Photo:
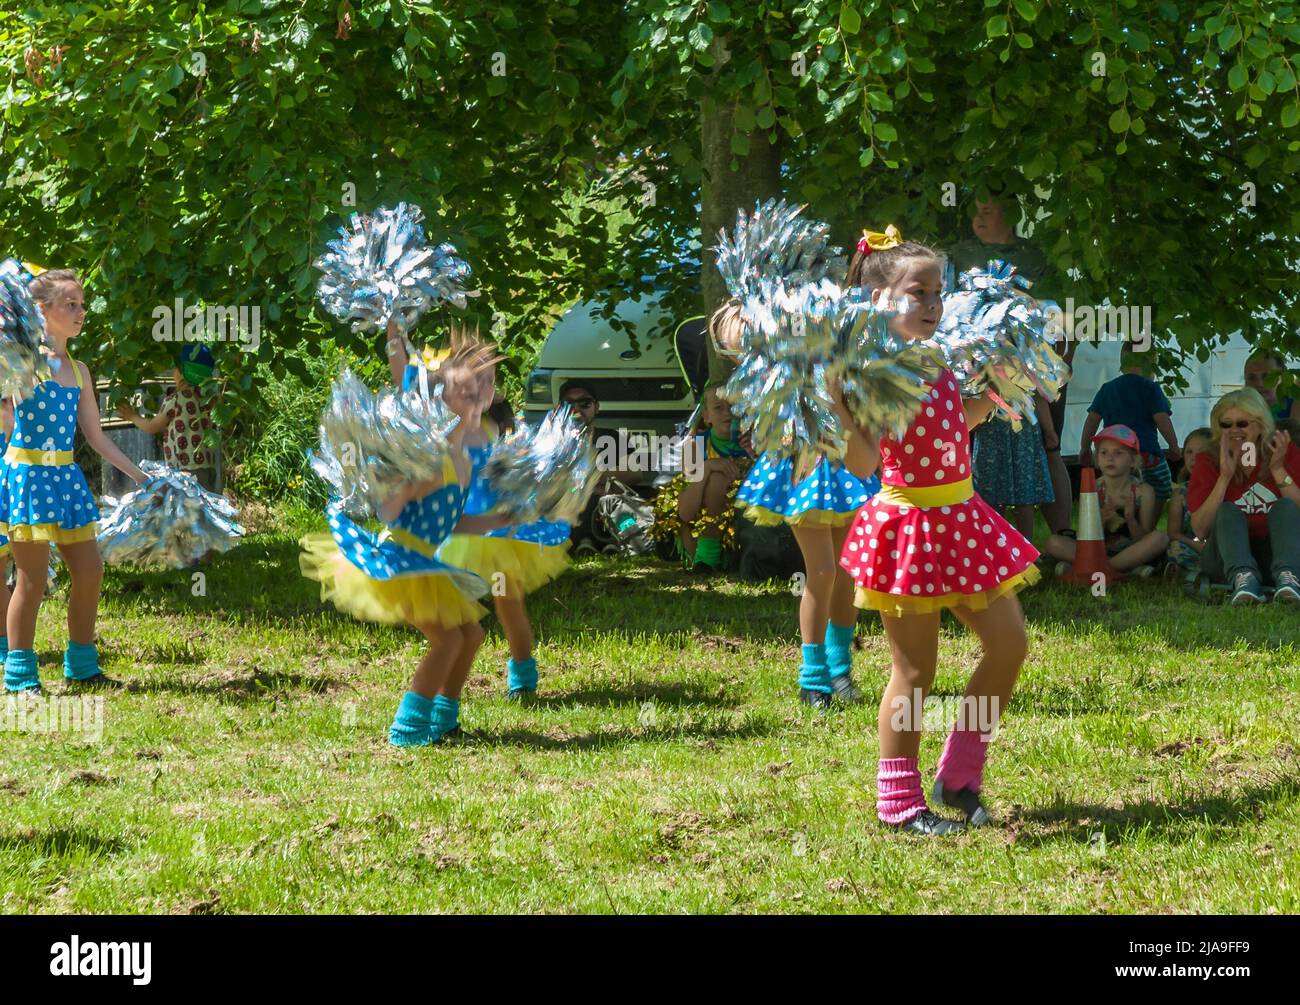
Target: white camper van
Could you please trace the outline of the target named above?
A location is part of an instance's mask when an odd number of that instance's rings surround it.
[[[635,344],[630,332],[616,329],[600,316],[597,304],[583,301],[570,308],[551,330],[526,385],[524,412],[530,424],[539,421],[558,401],[561,386],[570,378],[582,378],[600,402],[600,413],[595,423],[599,431],[623,429],[634,437],[640,434],[670,436],[695,407],[695,395],[679,360],[674,339],[678,326],[653,298],[621,301],[614,312],[619,319],[632,325],[636,337]]]

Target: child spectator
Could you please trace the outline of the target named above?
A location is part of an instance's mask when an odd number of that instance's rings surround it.
[[[1151,377],[1151,355],[1139,350],[1130,342],[1125,342],[1121,350],[1121,375],[1104,384],[1093,399],[1083,428],[1079,460],[1083,466],[1092,466],[1091,445],[1099,427],[1124,426],[1136,433],[1140,444],[1142,479],[1154,489],[1157,502],[1163,504],[1172,495],[1172,475],[1168,462],[1159,447],[1158,433],[1163,436],[1172,454],[1179,450],[1179,441],[1170,418],[1171,407],[1167,396]]]
[[[674,533],[680,555],[696,575],[710,575],[719,571],[723,563],[723,550],[735,547],[735,496],[753,459],[740,438],[734,437],[731,407],[721,396],[716,385],[705,388],[701,419],[693,433],[692,444],[702,444],[695,456],[702,459],[698,477],[688,478],[684,472],[662,489],[656,500],[656,526],[651,535],[659,538]]]
[[[214,426],[209,415],[209,404],[203,400],[198,388],[213,377],[215,364],[212,351],[206,345],[193,344],[184,346],[179,356],[177,368],[173,372],[173,388],[167,392],[156,415],[151,418],[144,418],[126,403],[118,408],[118,414],[144,432],[156,434],[165,430],[162,449],[164,463],[174,468],[192,473],[207,491],[216,491],[215,456],[205,439]]]
[[[1129,572],[1147,578],[1155,571],[1150,563],[1165,552],[1168,542],[1166,535],[1155,528],[1161,514],[1153,486],[1142,483],[1136,473],[1141,455],[1139,439],[1135,431],[1122,424],[1104,427],[1091,441],[1097,445],[1097,462],[1101,475],[1097,484],[1107,554],[1114,569],[1119,572]],[[1076,542],[1073,538],[1054,534],[1045,542],[1045,552],[1063,563],[1073,563],[1076,551]],[[1058,574],[1064,571],[1058,564]]]
[[[1055,497],[1043,436],[1044,428],[1049,428],[1052,420],[1047,401],[1040,395],[1035,395],[1037,424],[1025,415],[1020,431],[1014,430],[1009,419],[997,414],[971,432],[973,481],[975,490],[987,503],[1000,511],[1007,506],[1013,507],[1013,525],[1028,540],[1032,540],[1035,520],[1035,507],[1052,503]]]
[[[1178,571],[1187,576],[1194,576],[1200,569],[1200,553],[1205,543],[1197,537],[1192,526],[1191,513],[1186,504],[1186,490],[1197,454],[1212,444],[1212,431],[1207,427],[1202,427],[1188,434],[1183,446],[1183,464],[1173,489],[1167,512],[1166,528],[1170,542],[1167,553],[1171,562],[1170,571]]]

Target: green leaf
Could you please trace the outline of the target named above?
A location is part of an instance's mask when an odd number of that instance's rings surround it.
[[[1092,40],[1095,36],[1095,30],[1093,25],[1089,23],[1084,23],[1076,26],[1070,34],[1070,41],[1077,45],[1081,45]]]
[[[1032,22],[1036,19],[1038,12],[1037,5],[1030,0],[1013,0],[1013,4],[1017,12],[1025,21]]]
[[[1290,103],[1283,107],[1281,115],[1281,125],[1286,128],[1291,128],[1300,123],[1300,107],[1293,103]]]
[[[731,12],[727,4],[718,0],[714,0],[714,2],[710,2],[708,6],[710,20],[715,23],[722,24],[729,22],[732,16]]]
[[[1247,71],[1245,67],[1242,63],[1237,63],[1229,70],[1228,79],[1229,86],[1232,91],[1238,91],[1246,84],[1247,78]]]
[[[1015,41],[1018,46],[1024,49],[1029,49],[1033,47],[1033,39],[1029,34],[1022,32],[1017,32],[1014,36]]]
[[[1151,46],[1150,39],[1144,32],[1134,29],[1129,29],[1125,34],[1127,44],[1130,49],[1136,52],[1145,52],[1149,50]]]
[[[1109,118],[1108,123],[1109,127],[1112,132],[1121,133],[1125,132],[1129,129],[1130,123],[1130,116],[1126,108],[1122,107],[1113,112]]]
[[[986,36],[992,38],[1008,35],[1009,25],[1008,18],[1003,15],[998,15],[989,18],[986,24]]]
[[[897,130],[893,125],[885,122],[875,122],[873,129],[874,135],[884,142],[892,142],[896,140],[898,135]]]
[[[1218,42],[1220,49],[1226,52],[1228,49],[1237,44],[1241,37],[1241,32],[1235,23],[1225,28],[1218,36]]]
[[[1125,99],[1128,93],[1128,88],[1127,83],[1123,77],[1115,77],[1111,82],[1107,88],[1106,98],[1109,103],[1116,104],[1122,103]]]
[[[874,161],[874,149],[868,146],[862,149],[859,155],[859,164],[863,167],[868,167]]]
[[[855,35],[861,30],[861,17],[851,4],[846,4],[841,8],[839,20],[840,27],[843,32],[848,35]]]

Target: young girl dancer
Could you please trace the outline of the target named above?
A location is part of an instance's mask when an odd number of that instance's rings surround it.
[[[94,636],[103,569],[96,540],[97,508],[81,469],[73,462],[74,437],[78,425],[90,447],[138,484],[147,478],[102,432],[93,379],[85,365],[69,357],[67,343],[80,334],[85,321],[84,292],[76,271],[65,269],[44,271],[29,284],[30,293],[42,310],[57,366],[53,377],[40,383],[26,398],[13,404],[14,428],[0,467],[0,534],[8,535],[18,575],[7,613],[8,647],[5,663],[5,686],[8,691],[37,690],[41,687],[33,645],[37,614],[47,583],[50,542],[56,543],[71,576],[67,623],[69,640],[64,657],[64,678],[74,682],[111,685],[100,669]]]
[[[892,653],[892,673],[879,709],[878,815],[883,822],[918,834],[937,836],[965,826],[930,812],[923,794],[918,766],[924,698],[935,675],[941,609],[947,608],[979,637],[984,654],[967,687],[964,713],[948,737],[938,769],[934,798],[964,810],[971,825],[990,820],[978,797],[991,727],[1008,699],[1026,653],[1025,625],[1015,591],[1038,578],[1036,550],[972,490],[969,430],[987,417],[995,405],[986,397],[963,402],[953,373],[943,370],[932,384],[921,411],[903,436],[895,440],[855,426],[836,390],[838,416],[851,433],[846,465],[861,478],[880,468],[883,487],[858,514],[839,562],[856,581],[857,606],[879,610]],[[908,341],[932,336],[942,315],[941,259],[930,247],[905,241],[885,250],[861,249],[850,264],[849,283],[870,288],[875,303],[883,298],[906,307],[890,327]]]
[[[459,735],[459,697],[485,632],[477,623],[487,611],[475,600],[487,591],[482,579],[436,559],[437,548],[456,528],[490,529],[495,518],[462,518],[470,472],[462,441],[466,431],[477,427],[481,417],[478,371],[489,356],[481,344],[453,333],[453,348],[437,370],[447,407],[462,420],[450,436],[453,449],[440,477],[406,485],[387,500],[379,515],[388,528],[379,537],[356,525],[335,502],[327,508],[330,532],[303,537],[300,564],[303,574],[321,583],[321,596],[359,619],[389,624],[410,623],[430,644],[400,702],[389,732],[390,744],[403,747],[431,745]],[[419,378],[420,364],[408,365],[400,341],[395,350],[390,329],[390,357],[401,356],[397,372],[404,375],[407,388]]]
[[[541,520],[528,524],[502,527],[483,533],[456,533],[438,550],[441,560],[479,575],[492,586],[494,608],[505,635],[510,652],[507,664],[508,696],[514,700],[527,701],[535,696],[538,685],[537,663],[533,655],[534,635],[525,604],[526,595],[558,577],[567,569],[571,528],[568,523]],[[496,425],[485,420],[465,433],[465,446],[471,462],[471,483],[465,509],[468,518],[488,512],[497,502],[482,476],[497,433]],[[491,407],[495,389],[495,363],[480,374],[479,402],[484,408]]]
[[[754,462],[736,496],[737,506],[746,505],[745,515],[757,525],[772,526],[784,522],[790,526],[805,562],[805,581],[799,609],[802,655],[799,677],[800,701],[822,711],[831,706],[833,696],[848,703],[862,698],[852,679],[852,642],[857,622],[852,583],[836,563],[855,515],[880,486],[874,475],[864,482],[846,470],[843,464],[822,457],[813,469],[795,482],[793,460],[764,453]],[[736,334],[722,329],[744,324],[734,307],[724,306],[711,319],[711,334],[717,344],[737,343]]]

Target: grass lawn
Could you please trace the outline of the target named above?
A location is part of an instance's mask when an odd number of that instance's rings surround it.
[[[480,738],[465,746],[397,752],[385,740],[393,710],[421,650],[415,632],[364,625],[325,608],[297,568],[296,535],[324,522],[297,512],[206,568],[206,596],[192,596],[190,573],[108,572],[100,626],[104,668],[132,686],[105,698],[101,733],[0,731],[0,910],[7,912],[1300,912],[1300,611],[1204,605],[1157,581],[1122,585],[1105,598],[1046,582],[1024,593],[1032,651],[990,759],[985,793],[1001,825],[946,841],[912,840],[883,830],[874,819],[875,716],[888,661],[878,618],[863,614],[856,675],[869,703],[821,717],[797,706],[795,600],[788,587],[696,582],[655,561],[588,559],[531,601],[542,677],[541,701],[523,709],[504,699],[505,646],[494,618],[468,687],[461,718]],[[66,593],[43,607],[36,642],[48,694],[60,694]],[[936,694],[960,694],[977,648],[956,623],[945,619]],[[924,739],[921,762],[928,787],[943,739],[937,731]]]

